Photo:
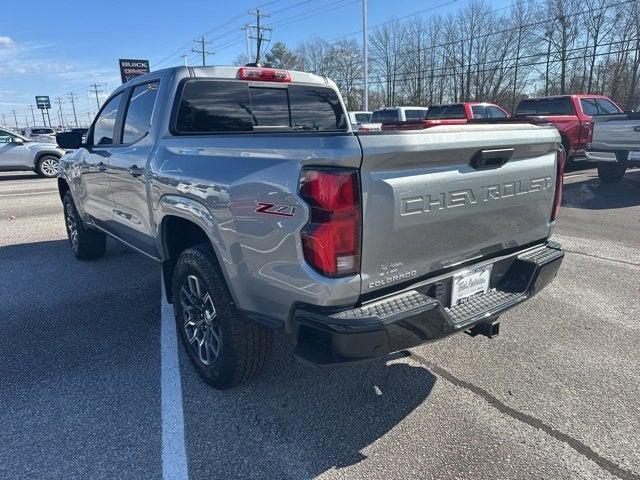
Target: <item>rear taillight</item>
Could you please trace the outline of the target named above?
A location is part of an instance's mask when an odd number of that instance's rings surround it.
[[[241,67],[238,71],[236,77],[241,80],[261,81],[272,82],[291,82],[291,76],[289,71],[280,69],[256,67]]]
[[[581,143],[588,143],[592,141],[593,126],[593,122],[591,121],[589,122],[582,122],[581,125],[581,136],[580,134]]]
[[[563,148],[557,149],[557,159],[556,166],[557,170],[556,179],[556,184],[553,207],[551,218],[551,221],[553,221],[557,218],[560,208],[562,199],[563,185],[564,168],[565,160],[565,153]]]
[[[357,171],[344,169],[305,169],[302,173],[300,191],[301,196],[311,209],[309,221],[302,230],[302,245],[306,261],[319,272],[325,276],[334,277],[358,273],[360,265],[360,191]]]

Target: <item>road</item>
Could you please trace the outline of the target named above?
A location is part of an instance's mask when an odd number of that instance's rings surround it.
[[[365,366],[325,371],[305,366],[293,360],[285,338],[278,336],[269,368],[255,383],[222,393],[205,386],[193,372],[181,348],[161,343],[162,310],[159,266],[148,259],[112,242],[105,257],[94,262],[78,262],[69,253],[55,180],[43,180],[31,175],[0,174],[0,407],[0,479],[96,479],[225,478],[510,479],[640,479],[640,294],[640,171],[630,172],[620,185],[601,185],[591,169],[567,174],[563,205],[554,236],[568,251],[556,281],[539,296],[503,316],[501,335],[494,339],[461,335]],[[161,369],[173,347],[180,365],[170,390],[161,385]],[[188,473],[177,467],[183,447]]]

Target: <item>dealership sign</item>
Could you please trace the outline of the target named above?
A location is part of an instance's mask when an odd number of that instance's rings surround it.
[[[150,72],[149,64],[149,60],[123,59],[119,59],[119,63],[122,82],[124,83],[134,78],[145,74]]]
[[[49,96],[37,96],[35,97],[37,108],[42,110],[51,108]]]

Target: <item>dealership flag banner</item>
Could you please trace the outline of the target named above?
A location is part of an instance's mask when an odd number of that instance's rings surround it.
[[[124,83],[134,78],[145,74],[150,72],[149,64],[149,60],[131,59],[119,59],[119,63],[122,82]]]

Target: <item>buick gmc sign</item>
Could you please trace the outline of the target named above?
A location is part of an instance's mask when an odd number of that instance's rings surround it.
[[[145,74],[150,72],[149,64],[149,60],[129,59],[119,59],[119,63],[122,82],[124,83],[134,78]]]

